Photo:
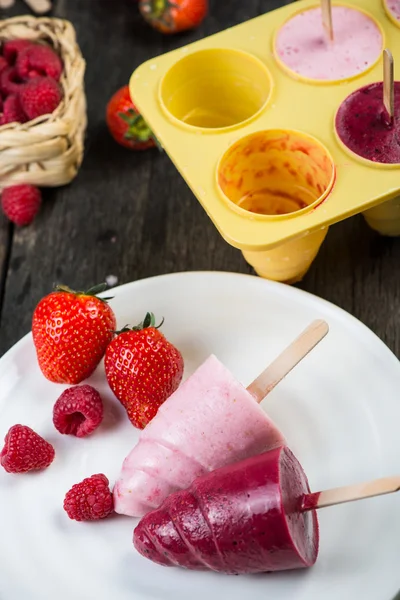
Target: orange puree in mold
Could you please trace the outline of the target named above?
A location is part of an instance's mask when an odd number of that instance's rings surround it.
[[[289,214],[308,208],[324,198],[332,186],[334,173],[334,166],[330,157],[324,147],[315,140],[298,132],[292,132],[280,130],[271,130],[250,135],[235,143],[222,158],[219,165],[217,177],[220,190],[236,206],[251,213],[274,216]]]

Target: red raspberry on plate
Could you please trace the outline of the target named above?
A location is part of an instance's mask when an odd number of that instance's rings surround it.
[[[63,66],[60,58],[51,47],[40,44],[32,44],[20,52],[17,57],[16,68],[21,78],[26,79],[36,75],[48,76],[58,81],[60,78],[63,70]]]
[[[4,42],[3,47],[3,55],[5,59],[9,65],[13,65],[19,53],[24,49],[30,46],[34,45],[32,41],[24,39],[15,39]]]
[[[11,94],[19,94],[20,90],[25,86],[14,67],[7,67],[1,71],[0,76],[0,90],[4,96]]]
[[[27,184],[22,184],[11,186],[4,189],[1,196],[1,203],[4,214],[14,223],[19,226],[24,226],[30,224],[38,212],[41,204],[41,194],[39,189],[34,186]]]
[[[20,98],[22,107],[29,119],[34,119],[42,115],[52,113],[58,106],[62,98],[62,91],[60,85],[53,79],[49,77],[37,77],[28,81],[23,87],[20,92]]]
[[[28,119],[23,110],[22,109],[18,94],[10,94],[5,100],[3,106],[3,114],[1,118],[0,124],[2,125],[10,123],[25,123]]]
[[[103,405],[99,392],[88,384],[80,386],[76,386],[66,389],[61,395],[55,404],[53,410],[53,422],[56,428],[60,433],[74,435],[77,437],[84,437],[92,433],[100,424],[103,418]]]
[[[65,497],[63,506],[70,519],[78,521],[91,521],[105,518],[113,512],[113,496],[109,488],[109,482],[105,475],[101,474],[96,474],[73,486],[67,493]]]
[[[1,464],[8,473],[23,473],[34,470],[46,469],[53,461],[55,454],[53,446],[30,428],[30,427],[17,424],[10,428],[5,438],[5,444],[0,454],[0,460]]]

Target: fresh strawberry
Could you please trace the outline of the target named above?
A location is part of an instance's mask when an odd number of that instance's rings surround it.
[[[89,385],[83,385],[69,388],[64,391],[58,399],[53,408],[53,422],[56,428],[60,433],[74,435],[77,437],[85,437],[93,432],[100,424],[103,418],[103,405],[100,395],[96,389]]]
[[[49,77],[36,77],[28,81],[22,88],[20,94],[21,105],[25,113],[30,119],[34,119],[42,115],[52,113],[58,106],[62,98],[62,91],[60,85],[53,79]]]
[[[134,426],[143,429],[155,416],[160,406],[178,387],[182,379],[184,364],[180,353],[164,336],[155,325],[155,319],[153,313],[147,313],[143,323],[131,329],[124,328],[110,344],[106,350],[105,361],[105,370],[107,379],[112,391],[124,406],[130,420]]]
[[[5,438],[5,444],[0,454],[0,460],[1,464],[8,473],[24,473],[30,471],[44,469],[48,467],[54,459],[55,454],[53,446],[45,440],[29,427],[18,424],[11,427]]]
[[[171,34],[195,28],[203,21],[207,14],[208,10],[208,0],[139,0],[139,10],[146,21],[153,27],[162,33]]]
[[[63,506],[70,519],[78,521],[91,521],[105,518],[113,512],[113,496],[109,488],[109,482],[105,475],[101,474],[96,474],[75,485],[68,491],[65,497]]]
[[[39,189],[34,186],[27,184],[18,184],[20,185],[11,186],[4,189],[1,196],[1,203],[3,211],[10,221],[19,226],[24,226],[30,224],[40,209],[41,201],[41,193]]]
[[[86,292],[75,292],[64,286],[57,286],[55,291],[44,297],[37,306],[33,314],[32,329],[33,339],[40,368],[47,379],[57,383],[78,384],[91,375],[101,360],[116,328],[115,316],[107,301],[111,298],[103,299],[96,296],[108,286],[101,285],[91,289]]]
[[[144,150],[159,145],[152,132],[136,108],[131,99],[128,86],[124,86],[115,93],[110,100],[107,106],[106,115],[106,122],[111,135],[117,143],[127,148],[135,150]]]
[[[16,68],[20,77],[24,79],[37,76],[48,76],[58,81],[60,78],[63,70],[63,66],[60,58],[50,46],[39,44],[32,44],[19,52],[16,61]]]
[[[10,123],[25,123],[28,119],[23,110],[21,106],[20,100],[18,94],[9,94],[5,100],[3,106],[3,115],[0,122],[2,125]]]
[[[3,56],[10,66],[14,65],[17,57],[20,52],[26,48],[34,44],[32,41],[24,39],[12,39],[4,42],[3,47]]]
[[[1,71],[0,76],[0,90],[4,97],[10,94],[18,94],[25,85],[14,67],[7,67]]]

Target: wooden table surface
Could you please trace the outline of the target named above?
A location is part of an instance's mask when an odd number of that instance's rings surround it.
[[[44,207],[35,222],[27,228],[15,229],[0,215],[0,356],[29,331],[33,309],[40,298],[51,290],[55,281],[80,289],[102,281],[109,275],[115,275],[120,283],[169,272],[193,270],[218,270],[252,273],[239,252],[223,240],[166,155],[152,150],[142,154],[130,152],[115,144],[108,134],[104,118],[106,103],[116,89],[127,83],[132,71],[145,60],[278,7],[286,2],[277,0],[210,0],[210,15],[199,29],[188,34],[168,38],[148,28],[138,14],[135,0],[54,0],[54,16],[71,20],[77,31],[78,40],[87,63],[86,84],[89,121],[84,162],[77,178],[67,187],[47,190],[44,194]],[[332,227],[311,269],[299,287],[328,300],[350,312],[373,330],[400,358],[400,239],[383,238],[369,229],[360,215]],[[2,17],[28,13],[21,0],[12,9],[2,12]]]

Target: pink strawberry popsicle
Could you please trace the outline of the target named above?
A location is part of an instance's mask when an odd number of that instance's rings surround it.
[[[254,398],[212,354],[160,408],[157,414],[142,432],[138,443],[124,461],[120,477],[114,488],[114,505],[117,513],[138,517],[159,506],[170,493],[188,487],[195,478],[228,464],[284,444],[284,437]]]
[[[156,563],[167,566],[179,566],[194,570],[210,570],[230,574],[242,574],[285,570],[311,567],[317,559],[319,544],[318,518],[315,509],[300,511],[302,499],[310,492],[306,476],[300,464],[287,447],[280,447],[268,452],[222,468],[195,480],[187,490],[174,493],[158,509],[147,514],[135,528],[133,541],[138,552]]]

